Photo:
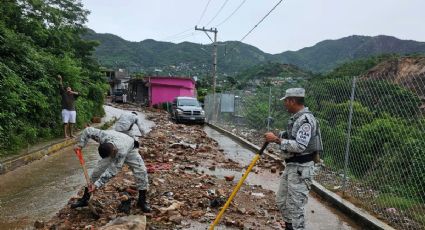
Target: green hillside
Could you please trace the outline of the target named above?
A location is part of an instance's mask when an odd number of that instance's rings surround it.
[[[408,40],[402,40],[388,36],[378,36],[374,37],[362,36],[351,36],[339,39],[322,41],[313,46],[296,51],[288,51],[274,55],[266,53],[255,47],[241,42],[234,41],[218,42],[218,74],[237,75],[242,71],[253,66],[270,62],[285,63],[295,65],[306,70],[318,73],[328,72],[340,65],[355,60],[385,54],[425,54],[425,42],[420,42]],[[90,40],[96,40],[100,42],[94,54],[102,65],[113,68],[125,68],[135,72],[141,71],[152,72],[156,69],[160,69],[166,74],[177,74],[206,75],[211,71],[212,61],[212,45],[204,45],[188,42],[176,43],[156,41],[149,39],[138,42],[130,42],[112,34],[101,34],[90,31],[84,38]]]
[[[344,63],[363,58],[385,54],[398,54],[402,55],[419,53],[417,54],[425,54],[425,43],[408,40],[401,40],[394,37],[386,36],[381,35],[381,36],[372,37],[364,36],[352,36],[336,40],[327,40],[320,42],[313,46],[296,51],[288,51],[274,56],[278,62],[294,64],[301,68],[315,72],[327,72]]]
[[[212,58],[212,45],[204,45],[186,42],[176,44],[168,42],[162,42],[149,39],[139,42],[133,42],[127,41],[115,35],[109,34],[97,34],[92,31],[83,37],[88,40],[96,40],[100,42],[100,46],[96,50],[95,55],[101,64],[107,67],[112,67],[128,68],[133,71],[147,71],[159,68],[172,73],[186,73],[190,72],[201,75],[207,73],[211,70]],[[271,59],[272,55],[263,52],[257,48],[243,43],[231,41],[218,44],[218,59],[219,73],[233,73]]]

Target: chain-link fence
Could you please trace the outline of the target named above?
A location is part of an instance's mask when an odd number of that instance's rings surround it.
[[[316,181],[378,217],[398,229],[425,229],[425,79],[425,75],[403,76],[379,75],[366,76],[337,78],[317,78],[297,85],[306,88],[306,104],[319,120],[323,139],[324,151],[321,157],[325,162],[316,176]],[[205,99],[205,108],[208,121],[259,145],[264,141],[263,134],[268,130],[276,133],[285,129],[289,116],[279,98],[283,96],[286,89],[295,85],[283,84],[282,86],[260,87],[251,90],[227,92],[222,94],[208,95]]]

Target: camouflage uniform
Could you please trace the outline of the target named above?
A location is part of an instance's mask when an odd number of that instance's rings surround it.
[[[277,205],[282,214],[284,222],[292,223],[292,228],[298,230],[305,229],[305,212],[304,207],[307,203],[310,187],[312,180],[314,163],[311,157],[313,141],[311,137],[316,135],[317,122],[315,118],[307,108],[304,109],[293,115],[289,121],[286,135],[281,136],[282,140],[280,147],[284,160],[285,158],[286,166],[281,177],[280,185],[277,193],[276,200]]]
[[[132,132],[133,125],[136,124],[142,136],[145,134],[141,120],[136,114],[130,113],[124,113],[126,114],[122,114],[118,120],[115,125],[115,131],[121,132],[126,134],[134,138],[135,138],[135,136]]]
[[[105,184],[121,170],[124,163],[128,165],[132,171],[136,181],[136,184],[139,190],[148,190],[148,177],[146,168],[143,160],[139,153],[137,148],[134,148],[134,139],[122,133],[111,130],[101,130],[91,127],[87,127],[83,132],[77,145],[81,147],[85,147],[89,139],[93,139],[101,144],[104,143],[112,143],[118,151],[115,157],[111,158],[111,157],[104,158],[99,161],[91,176],[91,180],[98,189]]]

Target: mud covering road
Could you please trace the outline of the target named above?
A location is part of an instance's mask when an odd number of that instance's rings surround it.
[[[153,209],[152,213],[147,214],[147,229],[205,229],[212,222],[237,182],[232,176],[221,178],[206,174],[202,169],[207,169],[211,171],[222,169],[230,169],[243,172],[243,167],[237,163],[225,157],[217,142],[207,136],[200,125],[191,125],[175,124],[170,121],[166,112],[157,110],[143,110],[149,120],[153,121],[156,125],[148,135],[140,138],[141,145],[139,151],[145,161],[148,169],[150,186],[148,198]],[[105,186],[97,191],[92,198],[93,209],[84,208],[76,210],[70,209],[69,204],[62,209],[47,223],[36,222],[35,227],[46,229],[63,229],[100,228],[117,218],[130,215],[117,210],[121,200],[132,199],[131,215],[145,215],[136,207],[137,193],[132,173],[128,168],[124,167],[122,171]],[[280,217],[274,201],[274,193],[257,185],[245,185],[241,189],[222,219],[221,227],[228,229],[260,229],[282,229]],[[81,190],[79,195],[70,199],[69,203],[74,202],[81,194]],[[125,109],[138,110],[127,106]],[[92,213],[94,208],[99,216]],[[267,162],[268,168],[271,162]]]

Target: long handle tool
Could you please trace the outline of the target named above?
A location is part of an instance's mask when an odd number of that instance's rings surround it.
[[[227,209],[230,204],[232,200],[239,190],[245,180],[255,164],[266,148],[268,146],[269,142],[265,142],[262,147],[260,151],[255,155],[247,169],[238,183],[234,189],[232,193],[219,213],[214,221],[210,226],[209,230],[214,230],[214,228],[219,222],[226,209]]]
[[[76,151],[75,149],[75,152],[83,169],[85,178],[87,183],[88,189],[90,186],[90,181],[87,170],[85,164],[85,162],[83,156],[82,151],[81,149],[77,149]]]

